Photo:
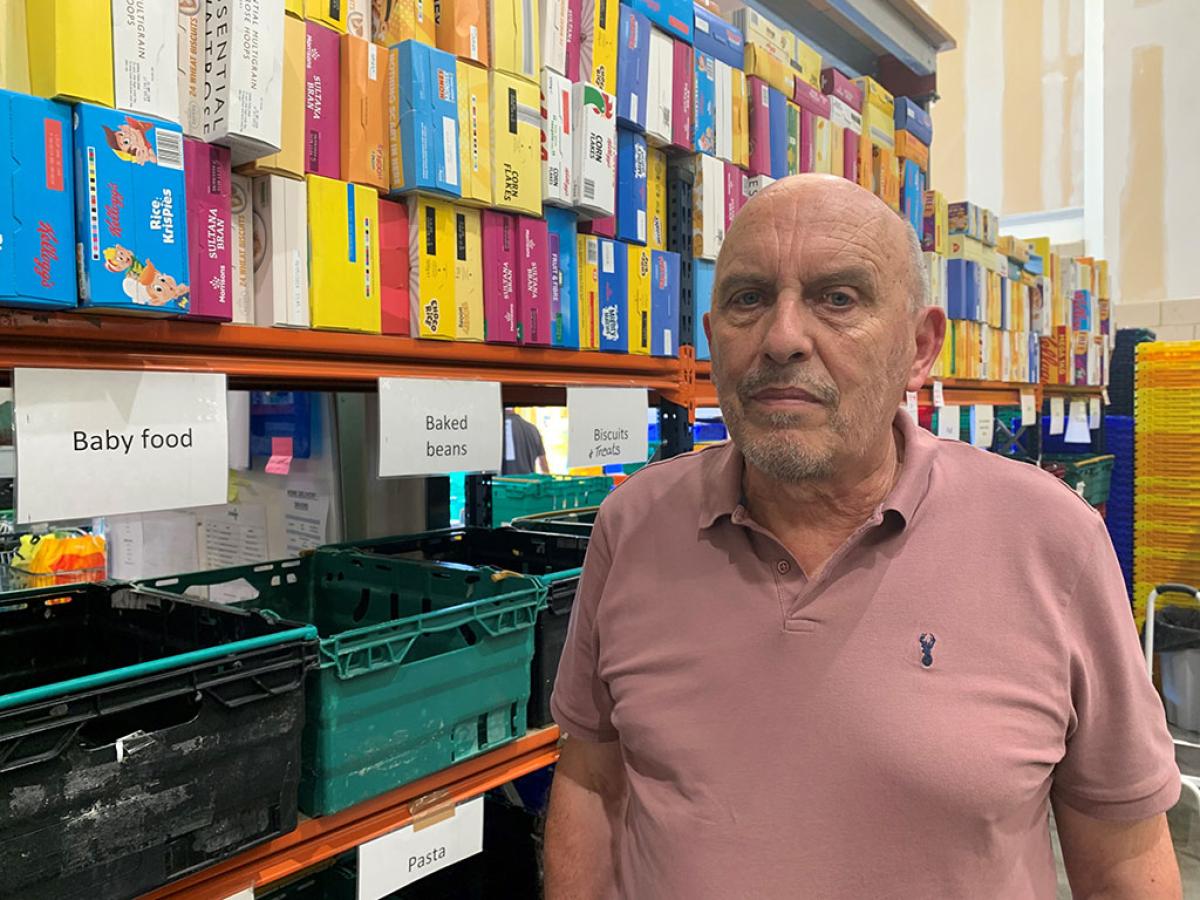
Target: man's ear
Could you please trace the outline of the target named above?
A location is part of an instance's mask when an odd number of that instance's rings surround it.
[[[702,322],[706,338],[711,348],[712,340],[712,332],[710,320],[710,313],[707,312],[703,314]]]
[[[911,391],[918,391],[924,386],[931,370],[938,357],[944,342],[947,322],[945,311],[938,307],[930,306],[917,313],[915,333],[915,357],[909,373],[906,390]]]

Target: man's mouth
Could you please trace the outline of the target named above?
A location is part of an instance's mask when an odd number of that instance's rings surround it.
[[[751,400],[765,407],[778,410],[807,408],[817,406],[824,406],[823,401],[813,394],[799,387],[771,387],[756,391],[751,394]]]

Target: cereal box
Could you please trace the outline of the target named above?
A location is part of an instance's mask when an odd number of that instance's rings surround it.
[[[518,257],[516,216],[492,210],[484,210],[482,214],[483,248],[484,269],[489,274],[484,286],[485,335],[488,342],[516,344],[518,340],[517,313]]]
[[[540,216],[542,207],[540,158],[541,136],[540,93],[537,83],[498,71],[491,71],[490,84],[492,120],[492,202],[495,207]]]
[[[428,195],[418,195],[409,199],[410,304],[410,325],[413,337],[454,340],[457,332],[455,298],[455,216],[453,206],[445,200]]]
[[[456,206],[454,210],[456,235],[455,248],[455,339],[465,341],[483,341],[485,336],[484,290],[481,217],[479,210]]]
[[[306,113],[305,160],[306,173],[337,179],[341,172],[340,108],[341,94],[339,84],[341,68],[339,35],[332,29],[310,21],[306,25],[306,81],[305,104]]]
[[[307,192],[305,182],[275,175],[262,175],[252,179],[254,290],[256,324],[303,328],[310,327],[309,287],[307,257]]]
[[[387,85],[387,51],[372,42],[348,34],[341,37],[340,72],[340,156],[341,180],[366,185],[385,191],[389,188]]]
[[[579,350],[579,312],[578,308],[579,274],[576,217],[572,211],[549,207],[545,211],[548,233],[548,255],[550,271],[550,309],[553,346]]]
[[[236,324],[255,324],[253,245],[253,222],[252,183],[248,176],[233,174],[230,179],[230,242],[231,254],[230,283],[232,299],[232,322]]]
[[[311,174],[306,177],[308,196],[308,255],[312,328],[377,333],[381,331],[379,216],[377,192],[371,188]]]
[[[410,334],[410,301],[409,296],[410,268],[408,207],[405,203],[381,199],[379,203],[380,225],[380,267],[381,329],[384,334],[401,335],[406,336]]]
[[[191,283],[189,316],[218,321],[233,321],[232,275],[230,154],[228,148],[193,139],[185,139],[184,148],[187,206],[189,265]]]
[[[517,218],[517,295],[518,339],[521,344],[547,346],[552,344],[551,288],[550,283],[549,240],[547,224],[544,219],[521,216]]]
[[[124,110],[162,118],[172,122],[179,121],[179,110],[177,42],[178,9],[174,3],[147,3],[142,0],[112,0],[112,27],[115,107]]]

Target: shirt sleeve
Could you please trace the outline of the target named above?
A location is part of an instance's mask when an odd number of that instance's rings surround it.
[[[601,601],[611,564],[611,560],[604,528],[603,508],[597,516],[572,610],[551,700],[551,714],[564,733],[595,742],[616,741],[618,734],[612,723],[613,702],[608,687],[599,675],[599,643],[596,623],[598,608]]]
[[[532,436],[535,449],[535,459],[545,455],[545,451],[543,439],[539,429],[535,426],[531,425]]]
[[[1086,815],[1103,820],[1136,821],[1156,816],[1174,805],[1180,795],[1180,778],[1163,706],[1149,678],[1122,575],[1109,538],[1100,518],[1093,518],[1092,550],[1071,596],[1066,622],[1072,633],[1067,635],[1071,712],[1065,755],[1056,767],[1051,795]]]

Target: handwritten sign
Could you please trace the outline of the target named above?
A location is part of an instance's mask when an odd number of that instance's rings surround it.
[[[379,473],[381,477],[411,475],[434,475],[455,472],[494,472],[500,470],[503,434],[503,413],[500,385],[495,382],[389,378],[379,380]]]
[[[620,463],[645,462],[648,455],[648,392],[644,389],[610,388],[570,388],[567,393],[568,417],[568,466],[572,468],[601,466]]]

